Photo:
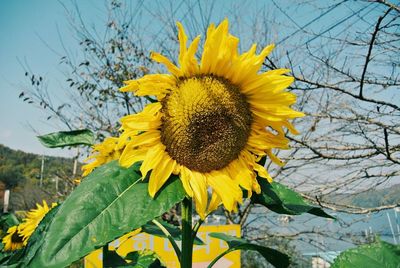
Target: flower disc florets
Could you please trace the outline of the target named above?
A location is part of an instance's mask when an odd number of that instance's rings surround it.
[[[17,231],[13,233],[12,232],[11,241],[11,242],[16,244],[17,243],[21,243],[23,242],[23,238]]]
[[[251,130],[252,116],[246,99],[237,86],[231,84],[226,79],[210,75],[205,75],[184,79],[162,100],[162,115],[161,140],[170,156],[179,163],[193,170],[201,172],[207,172],[220,169],[226,166],[237,157],[246,144]]]

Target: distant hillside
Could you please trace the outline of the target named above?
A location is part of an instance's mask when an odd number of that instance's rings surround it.
[[[399,184],[389,187],[391,188],[377,189],[372,189],[368,191],[361,193],[353,195],[347,194],[343,194],[337,195],[331,198],[332,201],[342,204],[347,204],[361,207],[368,208],[400,203],[400,184]]]
[[[48,156],[44,156],[43,184],[40,189],[39,184],[41,173],[42,155],[27,153],[20,150],[15,150],[0,144],[0,178],[1,188],[6,189],[11,189],[11,204],[13,209],[18,210],[31,208],[35,203],[45,199],[50,202],[58,198],[68,191],[71,185],[70,181],[73,169],[73,158],[67,158]],[[80,164],[77,171],[80,175]],[[0,195],[2,199],[2,192]]]

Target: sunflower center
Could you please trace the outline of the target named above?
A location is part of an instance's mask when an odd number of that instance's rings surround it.
[[[20,234],[16,231],[12,234],[11,238],[11,242],[14,243],[22,243],[23,241],[23,237],[19,235]]]
[[[239,88],[223,78],[207,75],[188,78],[181,81],[162,102],[162,109],[163,115],[161,133],[161,141],[166,147],[168,154],[179,163],[190,169],[202,172],[207,172],[220,169],[226,166],[233,160],[237,158],[240,152],[246,145],[251,128],[252,118],[250,109],[245,97],[241,92]]]

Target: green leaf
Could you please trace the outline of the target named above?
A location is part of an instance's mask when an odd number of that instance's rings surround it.
[[[109,251],[108,249],[104,250],[103,248],[104,268],[135,268],[159,268],[163,267],[159,258],[155,253],[149,250],[137,251],[132,252],[128,253],[125,258],[121,257],[116,251]]]
[[[265,179],[257,179],[261,187],[261,193],[252,195],[251,199],[253,203],[260,204],[265,206],[271,210],[279,214],[298,215],[305,213],[312,214],[321,217],[330,218],[335,219],[331,216],[318,207],[313,206],[307,203],[299,194],[285,186],[277,182],[268,183]]]
[[[12,252],[4,251],[4,244],[0,243],[0,267],[2,267],[6,266],[12,254]]]
[[[168,238],[167,237],[160,229],[160,228],[153,223],[152,222],[148,222],[148,223],[142,226],[142,232],[148,233],[148,234],[164,238]],[[177,241],[181,241],[181,229],[164,221],[160,220],[159,222],[166,228],[171,235],[173,239]],[[194,244],[197,245],[205,245],[203,241],[199,238],[197,236],[194,240]]]
[[[280,268],[284,268],[289,266],[290,262],[289,256],[274,249],[251,243],[243,239],[228,235],[221,233],[210,233],[209,236],[212,237],[223,240],[227,243],[229,248],[226,253],[236,250],[250,250],[259,252],[267,261],[276,267]]]
[[[20,223],[18,219],[15,215],[16,214],[10,213],[5,213],[1,215],[0,220],[0,225],[3,232],[7,232],[8,228],[12,227],[13,226],[17,225]]]
[[[331,267],[334,268],[360,267],[377,268],[398,268],[400,265],[400,246],[398,246],[382,241],[379,238],[376,242],[369,244],[359,246],[359,247],[350,249],[343,252],[337,257]]]
[[[64,267],[81,258],[94,250],[123,235],[142,226],[151,220],[161,215],[185,197],[185,192],[179,179],[175,176],[170,178],[154,199],[148,195],[148,184],[140,179],[139,164],[134,165],[128,169],[120,167],[117,162],[113,161],[98,168],[85,178],[82,182],[70,195],[60,207],[48,230],[42,238],[43,243],[31,263],[32,267]]]
[[[39,141],[46,147],[51,148],[63,147],[68,146],[88,145],[90,146],[94,144],[95,139],[94,135],[91,130],[85,129],[80,129],[82,130],[66,131],[56,132],[40,136],[38,136]]]
[[[128,264],[124,259],[124,258],[120,256],[117,252],[112,250],[108,250],[108,246],[104,246],[103,249],[103,268],[114,267],[121,267],[125,266],[125,268]]]
[[[161,264],[161,263],[160,259],[157,254],[149,250],[146,250],[142,251],[136,251],[128,253],[126,257],[125,258],[126,260],[130,260],[131,262],[128,267],[141,268],[147,267],[150,268],[157,268],[166,267]]]

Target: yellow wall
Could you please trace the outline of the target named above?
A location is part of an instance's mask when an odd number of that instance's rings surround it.
[[[118,254],[125,257],[129,252],[146,249],[156,252],[161,258],[168,268],[174,268],[179,267],[179,262],[168,239],[154,236],[144,233],[134,234],[136,233],[129,233],[109,244],[109,249],[113,250],[117,249]],[[212,225],[206,225],[199,228],[198,237],[206,244],[201,246],[197,245],[194,246],[193,259],[193,268],[201,268],[205,267],[217,256],[228,248],[225,242],[208,236],[209,233],[214,232],[225,233],[231,235],[240,237],[240,225],[220,225],[216,226]],[[213,268],[240,268],[240,251],[234,251],[224,256]],[[100,249],[93,252],[85,258],[85,268],[102,268],[102,250]]]

